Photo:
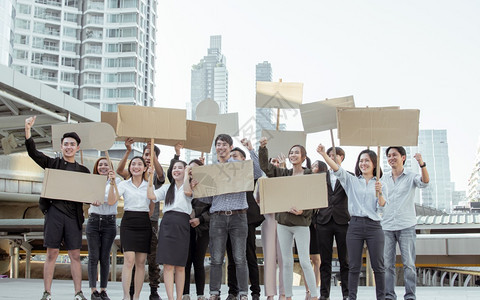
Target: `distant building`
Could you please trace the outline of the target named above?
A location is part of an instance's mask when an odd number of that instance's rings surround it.
[[[477,147],[475,159],[473,169],[468,181],[467,199],[471,202],[480,202],[480,138],[479,136],[479,141]]]
[[[418,142],[418,147],[405,147],[407,154],[407,158],[404,169],[420,174],[421,172],[417,162],[413,157],[415,153],[421,153],[424,160],[427,164],[430,180],[429,186],[424,189],[417,189],[416,194],[416,203],[443,211],[450,212],[454,188],[454,184],[451,180],[450,175],[448,149],[447,134],[447,130],[420,130]],[[384,172],[392,170],[388,164],[385,152],[386,148],[382,148],[383,166]]]
[[[224,114],[228,112],[228,71],[226,67],[226,58],[221,52],[221,36],[210,36],[210,48],[208,48],[208,54],[202,58],[198,64],[192,66],[191,75],[191,94],[190,117],[195,120],[195,113],[197,105],[202,101],[209,98],[215,101],[219,106],[219,113]]]
[[[14,28],[15,16],[16,12],[15,7],[16,0],[2,0],[0,3],[0,64],[10,66],[13,60],[13,54]]]
[[[191,73],[191,100],[188,106],[188,117],[194,121],[196,118],[196,109],[199,103],[206,99],[212,99],[219,105],[219,114],[226,114],[228,111],[228,71],[226,65],[226,58],[221,51],[221,44],[222,40],[220,35],[210,36],[210,47],[207,51],[208,54],[202,58],[198,64],[192,66]],[[186,154],[187,161],[197,157],[201,154],[187,149]],[[211,162],[216,156],[212,147],[212,155],[206,155],[206,163]]]

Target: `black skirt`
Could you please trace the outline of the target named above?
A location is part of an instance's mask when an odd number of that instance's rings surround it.
[[[189,222],[190,216],[185,213],[173,211],[167,211],[164,215],[161,222],[158,236],[157,259],[157,263],[162,264],[166,264],[176,266],[185,266],[187,261],[190,241],[190,226]]]
[[[150,248],[152,233],[152,228],[148,212],[125,211],[123,217],[121,221],[120,230],[120,236],[122,252],[131,251],[143,253],[150,253]]]

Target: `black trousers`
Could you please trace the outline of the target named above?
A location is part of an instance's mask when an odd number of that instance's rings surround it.
[[[186,295],[190,294],[190,288],[191,268],[193,263],[194,269],[194,275],[195,279],[196,291],[197,296],[204,295],[205,279],[205,274],[204,261],[206,253],[209,243],[209,231],[205,230],[201,232],[201,235],[197,234],[197,232],[194,228],[190,228],[190,244],[188,257],[185,269],[185,283],[184,288],[183,295]]]
[[[347,234],[347,242],[349,261],[350,266],[349,271],[349,300],[356,300],[357,298],[358,283],[362,265],[362,254],[365,241],[366,242],[375,279],[376,300],[385,300],[385,278],[384,255],[384,233],[381,226],[380,221],[374,221],[367,217],[358,217],[352,216]]]
[[[259,272],[257,259],[256,252],[256,234],[255,236],[256,228],[254,225],[248,224],[248,231],[246,247],[246,257],[247,261],[250,284],[251,295],[260,295],[260,291]],[[236,274],[235,266],[233,256],[231,243],[228,237],[226,247],[227,251],[228,261],[228,278],[229,294],[238,295],[239,291],[238,290]]]
[[[332,267],[333,243],[335,237],[337,248],[338,258],[340,265],[340,274],[342,294],[344,297],[348,295],[348,277],[349,267],[348,263],[346,239],[348,227],[348,224],[341,225],[336,223],[332,217],[329,222],[325,224],[316,224],[316,231],[318,240],[321,260],[320,273],[321,278],[320,295],[328,299],[330,295]]]

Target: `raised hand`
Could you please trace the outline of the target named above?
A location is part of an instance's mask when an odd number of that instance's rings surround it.
[[[252,144],[250,140],[246,138],[243,138],[241,141],[242,145],[248,149],[249,150],[253,150],[253,148]]]
[[[259,141],[261,149],[262,148],[266,147],[266,146],[268,142],[266,137],[262,137]]]
[[[324,146],[321,144],[320,143],[317,147],[317,152],[322,155],[325,154],[326,154],[325,151],[325,146]]]
[[[127,138],[125,141],[125,146],[127,150],[127,151],[131,152],[132,150],[132,144],[134,143],[134,139],[132,138]]]
[[[180,151],[183,147],[183,143],[179,142],[180,143],[175,144],[174,149],[175,147],[175,152],[177,156],[180,156]]]

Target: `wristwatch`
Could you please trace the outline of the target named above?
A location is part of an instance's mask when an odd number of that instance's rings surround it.
[[[426,163],[424,161],[423,165],[418,165],[421,167],[419,168],[423,168],[426,167]]]

